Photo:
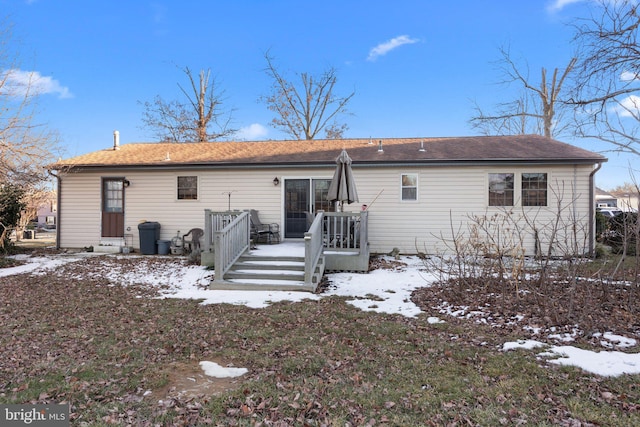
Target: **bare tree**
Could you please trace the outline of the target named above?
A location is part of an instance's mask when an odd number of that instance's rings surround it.
[[[326,70],[318,77],[305,73],[300,73],[300,85],[296,85],[290,80],[286,79],[273,63],[273,59],[268,52],[264,55],[267,62],[266,74],[272,78],[273,82],[270,94],[260,98],[276,116],[271,123],[274,128],[279,129],[298,140],[312,140],[324,129],[328,139],[340,139],[348,128],[346,124],[337,122],[338,115],[348,114],[346,107],[348,103],[355,94],[355,91],[344,97],[337,96],[334,91],[337,80],[337,70],[332,67]]]
[[[222,101],[222,93],[216,92],[215,82],[211,77],[210,69],[200,71],[197,79],[187,66],[182,70],[187,77],[189,84],[186,88],[180,84],[177,85],[187,101],[165,101],[161,96],[156,96],[153,101],[143,102],[144,110],[142,120],[145,126],[155,132],[155,136],[162,142],[209,142],[232,135],[236,130],[229,127],[232,113],[221,110]]]
[[[625,182],[624,183],[615,187],[608,191],[611,193],[622,193],[622,194],[626,193],[633,194],[640,193],[640,189],[637,182]]]
[[[564,108],[564,104],[560,96],[563,85],[575,66],[576,58],[571,59],[565,70],[554,69],[550,79],[548,79],[547,70],[544,66],[541,70],[539,83],[535,84],[526,71],[526,73],[517,66],[507,49],[501,47],[500,52],[502,56],[500,67],[504,80],[500,83],[509,84],[517,83],[521,87],[522,91],[517,99],[497,105],[494,113],[486,113],[477,105],[475,106],[476,114],[470,121],[471,125],[485,134],[539,134],[549,137],[553,137],[563,132],[565,128],[561,119]]]
[[[640,155],[640,136],[639,132],[640,112],[640,46],[638,42],[638,30],[640,19],[637,1],[611,1],[599,0],[590,18],[576,21],[574,40],[578,43],[580,62],[577,67],[576,83],[572,103],[576,108],[576,119],[578,126],[578,134],[583,137],[593,137],[612,144],[614,151],[626,152]]]
[[[22,233],[38,215],[38,211],[49,204],[54,200],[55,194],[43,184],[44,185],[32,186],[23,190],[21,201],[24,207],[20,214],[20,218],[16,226],[16,240],[20,240]]]
[[[0,182],[9,182],[18,183],[23,186],[34,185],[46,179],[44,166],[52,161],[58,148],[57,135],[43,125],[36,123],[38,88],[38,73],[21,70],[16,58],[9,49],[11,36],[10,26],[4,21],[0,26],[0,59]]]

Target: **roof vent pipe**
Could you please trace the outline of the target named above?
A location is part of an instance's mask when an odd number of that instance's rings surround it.
[[[380,153],[384,152],[382,144],[382,140],[379,140],[378,150],[376,150]]]
[[[113,149],[115,150],[119,150],[120,148],[119,131],[115,130],[113,133],[114,138]]]
[[[419,152],[425,152],[424,143],[424,141],[421,141],[420,145]]]

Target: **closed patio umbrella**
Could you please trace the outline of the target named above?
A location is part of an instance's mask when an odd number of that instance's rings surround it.
[[[344,148],[336,160],[337,165],[327,193],[327,200],[331,201],[335,201],[339,203],[340,211],[344,202],[351,203],[359,201],[358,198],[355,182],[351,166],[352,160]]]

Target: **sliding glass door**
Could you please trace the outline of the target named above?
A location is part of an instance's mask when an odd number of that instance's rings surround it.
[[[325,200],[331,179],[314,179],[300,178],[298,179],[286,179],[284,184],[285,188],[285,238],[303,238],[310,225],[313,220],[314,215],[318,210],[333,211],[333,203]]]

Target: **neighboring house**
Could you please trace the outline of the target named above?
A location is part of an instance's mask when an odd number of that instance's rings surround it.
[[[596,187],[595,194],[596,206],[599,208],[613,207],[617,207],[617,197],[606,191]]]
[[[55,228],[57,223],[57,195],[55,191],[48,191],[44,199],[38,209],[37,214],[37,218],[38,226],[42,228],[46,228],[51,229]]]
[[[325,198],[335,167],[335,160],[344,147],[351,158],[360,202],[344,206],[344,211],[358,211],[368,204],[368,239],[372,253],[388,253],[396,248],[399,253],[434,253],[442,250],[453,234],[466,233],[473,218],[490,217],[511,211],[524,233],[523,250],[533,255],[545,235],[542,224],[553,223],[560,214],[563,228],[578,232],[591,250],[594,240],[595,192],[594,175],[606,157],[541,136],[516,136],[427,138],[360,139],[291,141],[185,143],[141,143],[120,145],[116,139],[113,147],[60,161],[50,167],[58,175],[60,199],[58,210],[58,246],[65,248],[79,248],[104,244],[139,247],[138,224],[142,221],[159,222],[161,239],[169,239],[194,227],[203,228],[205,208],[215,211],[257,209],[262,222],[279,224],[281,240],[303,239],[307,225],[306,212],[334,210]],[[507,235],[514,230],[506,228],[500,232]],[[579,227],[567,227],[571,220]]]
[[[614,192],[613,195],[617,200],[617,205],[622,211],[627,212],[637,212],[640,205],[640,198],[638,193],[632,192]]]

